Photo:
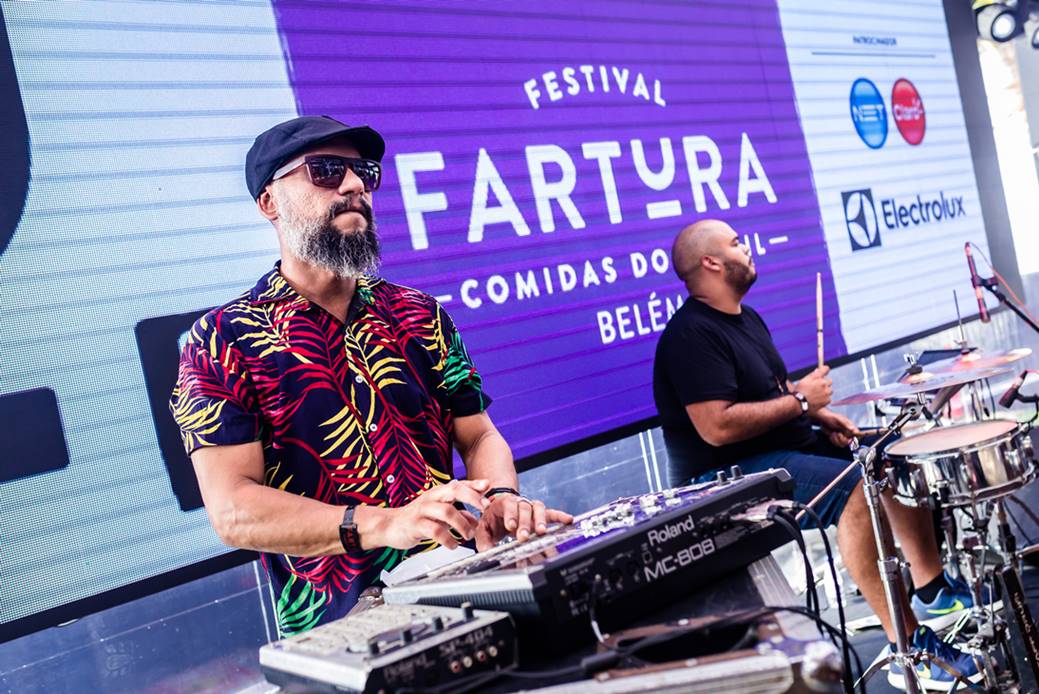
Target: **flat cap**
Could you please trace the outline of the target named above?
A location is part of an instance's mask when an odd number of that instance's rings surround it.
[[[385,142],[378,132],[366,125],[358,126],[349,126],[328,116],[300,116],[278,124],[257,136],[246,157],[245,169],[247,186],[253,199],[257,199],[278,168],[298,154],[316,145],[333,140],[344,139],[353,144],[363,158],[381,161],[385,151]]]

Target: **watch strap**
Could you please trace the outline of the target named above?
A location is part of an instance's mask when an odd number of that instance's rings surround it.
[[[339,532],[340,540],[344,549],[348,553],[357,553],[362,551],[359,532],[354,521],[354,513],[357,507],[349,506],[345,509],[342,522],[339,527]]]

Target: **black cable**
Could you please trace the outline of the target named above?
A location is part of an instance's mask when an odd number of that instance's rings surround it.
[[[823,619],[816,612],[797,606],[766,606],[730,614],[726,617],[692,627],[653,635],[639,640],[628,646],[584,657],[580,663],[563,668],[540,670],[503,670],[486,673],[480,673],[433,688],[408,688],[409,692],[425,692],[432,694],[462,687],[472,687],[498,677],[529,680],[558,678],[576,675],[590,675],[607,668],[644,649],[663,644],[675,639],[684,637],[693,632],[721,628],[752,621],[781,612],[789,612],[808,617],[825,633],[832,638],[839,633],[838,629]],[[852,646],[851,650],[858,671],[862,673],[862,664],[857,652]]]
[[[664,643],[692,632],[727,626],[783,611],[793,612],[811,618],[842,653],[845,664],[845,691],[850,693],[854,691],[849,653],[854,657],[856,670],[863,673],[860,657],[848,640],[843,606],[838,596],[838,609],[841,625],[839,630],[824,620],[820,614],[821,606],[815,584],[814,573],[803,534],[797,522],[779,507],[769,508],[769,518],[784,528],[798,545],[804,562],[806,581],[806,607],[766,607],[742,612],[689,629],[677,630],[644,638],[624,648],[617,648],[604,641],[596,619],[595,608],[603,578],[596,574],[589,596],[589,612],[590,624],[598,642],[609,650],[584,657],[579,664],[562,668],[526,671],[510,669],[477,674],[434,688],[410,688],[406,691],[437,693],[450,689],[479,686],[498,677],[521,679],[551,679],[583,674],[592,674],[633,656],[640,650]],[[831,547],[815,511],[807,509],[820,527],[836,587],[837,577]],[[751,627],[737,645],[744,642],[752,632]]]
[[[737,651],[748,648],[755,645],[758,640],[757,624],[753,623],[749,624],[745,633],[738,641],[725,650],[727,652]]]
[[[795,518],[782,507],[776,506],[768,509],[768,517],[786,529],[798,543],[805,561],[806,582],[808,590],[807,611],[815,613],[817,619],[821,620],[821,605],[814,581],[814,573],[807,552],[802,531]],[[838,595],[838,612],[841,623],[840,630],[828,630],[828,635],[834,646],[840,650],[845,666],[843,677],[844,690],[850,694],[854,691],[854,679],[851,669],[850,654],[854,654],[859,675],[863,672],[861,662],[851,645],[847,632],[845,616],[842,603]],[[799,505],[807,510],[816,522],[822,535],[832,576],[836,588],[838,580],[832,549],[819,517],[812,509]],[[861,691],[865,694],[864,683]]]
[[[1034,545],[1035,541],[1030,537],[1016,517],[1008,507],[1006,510],[1006,514],[1018,530],[1026,542],[1030,545]]]
[[[1006,496],[1006,498],[1020,507],[1031,520],[1039,526],[1039,516],[1033,511],[1022,501],[1013,495]]]
[[[802,609],[790,607],[786,610],[800,614],[813,619],[818,627],[832,639],[842,637],[847,638],[846,632],[841,633],[832,625],[820,617]],[[851,644],[849,639],[848,646],[854,661],[854,666],[855,670],[851,673],[853,679],[859,680],[865,671],[857,649]],[[861,681],[860,686],[860,694],[866,694],[865,683]],[[853,667],[849,662],[844,665],[848,668]],[[858,672],[859,677],[855,677],[855,672]]]
[[[806,609],[818,612],[822,610],[815,587],[814,572],[808,555],[805,539],[798,523],[783,514],[781,507],[770,507],[768,511],[768,518],[782,526],[798,545],[801,553],[804,566],[806,581]]]
[[[589,591],[588,612],[590,626],[597,641],[602,645],[608,647],[603,636],[598,624],[596,616],[596,606],[599,589],[602,583],[602,575],[596,574],[593,579],[592,585]]]
[[[841,632],[835,627],[815,613],[804,608],[793,606],[779,607],[765,608],[770,612],[786,611],[801,615],[813,620],[817,627],[832,640],[846,636],[846,632]],[[851,645],[849,640],[848,644],[854,663],[855,670],[851,673],[853,679],[860,679],[864,670],[861,659],[856,648]],[[860,694],[866,694],[865,683],[860,683]],[[846,662],[845,667],[850,669],[852,665]],[[859,678],[855,678],[855,672],[859,673]]]
[[[996,403],[992,389],[991,384],[988,379],[984,380],[985,387],[988,393],[989,399],[989,403],[991,406],[991,410],[988,412],[986,412],[986,417],[991,416],[996,412]]]
[[[853,692],[854,686],[851,670],[851,660],[850,655],[853,651],[847,629],[847,622],[842,597],[840,593],[840,583],[835,561],[834,553],[821,518],[814,510],[804,505],[797,504],[806,511],[816,524],[822,538],[829,568],[834,585],[840,629],[840,644],[835,643],[841,650],[843,659],[846,664],[845,683],[846,691]],[[861,662],[857,663],[859,674],[863,672]]]
[[[799,508],[803,509],[816,524],[823,542],[834,587],[840,628],[842,633],[841,643],[842,657],[847,665],[845,669],[846,673],[845,686],[847,691],[853,691],[854,685],[850,678],[850,644],[847,634],[847,627],[846,616],[843,604],[843,600],[840,589],[840,582],[831,545],[821,518],[813,509],[806,505],[798,504]]]
[[[814,574],[808,554],[804,538],[799,526],[780,514],[781,510],[777,507],[773,507],[768,510],[768,518],[782,526],[791,536],[798,545],[803,558],[806,580],[806,608],[818,613],[820,609],[820,604],[816,590],[814,578]]]

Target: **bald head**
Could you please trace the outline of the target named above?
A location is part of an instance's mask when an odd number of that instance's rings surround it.
[[[731,226],[721,220],[707,219],[698,221],[683,228],[675,240],[672,249],[672,263],[676,273],[680,279],[688,284],[695,271],[700,267],[702,258],[706,255],[719,255],[730,242],[735,233]]]

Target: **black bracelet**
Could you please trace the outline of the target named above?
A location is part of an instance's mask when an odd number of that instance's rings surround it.
[[[510,487],[493,487],[485,493],[485,498],[492,498],[495,496],[502,494],[509,494],[517,496],[521,496],[518,490]]]

